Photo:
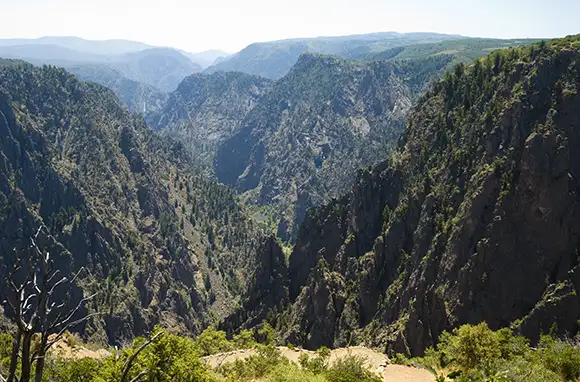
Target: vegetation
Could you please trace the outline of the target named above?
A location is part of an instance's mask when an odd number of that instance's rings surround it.
[[[262,235],[230,189],[220,184],[195,166],[183,146],[166,137],[159,137],[144,122],[127,111],[111,91],[97,84],[82,82],[62,69],[20,64],[0,67],[0,132],[4,138],[0,143],[0,178],[0,238],[3,248],[24,250],[40,225],[52,239],[48,249],[62,274],[74,274],[83,268],[88,271],[79,277],[74,295],[99,293],[87,308],[89,314],[100,312],[86,325],[79,325],[78,331],[99,343],[122,344],[167,319],[181,334],[192,334],[226,316],[233,310],[253,271]],[[8,266],[12,261],[12,252],[1,251],[0,264]],[[10,270],[2,267],[0,277],[5,278]],[[1,288],[0,294],[4,300],[6,289]]]
[[[359,172],[349,193],[343,198],[311,211],[300,229],[289,263],[290,305],[276,323],[288,338],[301,345],[312,347],[351,343],[351,334],[356,340],[417,356],[434,343],[449,323],[487,321],[496,326],[515,322],[515,328],[536,343],[541,332],[547,333],[555,322],[557,336],[574,335],[578,330],[579,311],[568,307],[580,304],[576,274],[578,263],[577,238],[568,238],[566,232],[578,230],[578,216],[568,208],[579,203],[573,174],[580,170],[571,152],[578,150],[580,126],[578,116],[580,66],[579,35],[562,39],[495,51],[469,65],[459,64],[431,85],[408,116],[405,135],[389,161]],[[570,259],[562,269],[559,265],[563,259]],[[322,272],[318,266],[322,260],[326,265]]]
[[[363,366],[365,359],[358,357],[350,356],[338,360],[332,365],[328,366],[329,349],[320,349],[313,359],[302,360],[300,366],[283,357],[273,344],[255,342],[253,337],[259,337],[260,333],[246,331],[230,340],[226,339],[224,332],[209,328],[193,340],[164,332],[160,328],[156,328],[149,338],[136,338],[130,346],[120,350],[113,350],[111,355],[103,359],[80,358],[62,359],[56,354],[48,353],[46,371],[42,380],[46,382],[111,382],[148,381],[153,382],[176,381],[181,382],[248,381],[291,382],[295,381],[330,382],[377,382],[382,380]],[[245,359],[222,365],[212,371],[202,360],[202,356],[230,350],[257,348],[256,354]],[[0,360],[3,368],[10,354],[11,340],[10,335],[0,335]]]
[[[565,381],[576,381],[580,376],[580,344],[576,341],[563,341],[555,339],[548,335],[543,335],[537,347],[531,347],[527,339],[513,334],[510,329],[492,330],[484,323],[477,325],[464,325],[450,332],[444,332],[441,336],[436,350],[428,349],[424,357],[407,360],[403,357],[397,357],[400,363],[419,363],[430,369],[438,375],[458,381],[504,381],[508,382],[526,381],[530,382]]]
[[[251,336],[250,342],[238,342],[239,337],[228,340],[224,333],[210,328],[193,340],[164,332],[157,327],[149,338],[138,338],[127,348],[112,351],[111,355],[103,359],[80,358],[63,359],[52,353],[48,354],[46,372],[42,381],[77,382],[112,382],[140,380],[155,382],[171,381],[196,382],[260,381],[269,382],[380,382],[382,378],[365,368],[365,358],[351,355],[329,362],[330,351],[323,347],[311,357],[303,353],[297,364],[290,361],[273,345],[256,342],[253,338],[258,336],[257,332],[246,332],[242,337]],[[515,335],[510,329],[492,330],[484,323],[477,325],[464,325],[449,333],[444,331],[436,349],[428,349],[424,357],[409,359],[400,354],[393,358],[393,362],[428,368],[437,376],[437,380],[518,382],[551,382],[576,381],[580,376],[580,344],[574,340],[562,341],[545,334],[537,346],[532,347],[526,338]],[[256,348],[255,353],[230,363],[221,364],[212,370],[203,360],[202,356],[230,350]],[[5,366],[10,353],[11,337],[7,335],[0,335],[0,363]],[[207,346],[209,338],[216,339],[210,350]]]
[[[468,64],[496,50],[525,45],[528,45],[540,41],[532,39],[513,39],[509,40],[495,39],[470,38],[468,39],[459,39],[427,44],[415,44],[407,46],[390,49],[382,52],[367,54],[363,59],[382,60],[393,60],[400,61],[430,58],[434,58],[438,56],[447,56],[451,57],[448,68],[451,68],[459,63]]]

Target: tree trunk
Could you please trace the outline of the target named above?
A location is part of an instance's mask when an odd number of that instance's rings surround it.
[[[21,330],[17,329],[13,342],[9,368],[9,372],[7,377],[6,382],[15,382],[15,377],[17,366],[21,340]]]
[[[42,382],[42,378],[45,364],[45,356],[46,358],[48,335],[43,334],[40,346],[38,353],[36,364],[35,375],[35,382]]]
[[[25,332],[23,336],[22,347],[22,361],[20,382],[30,382],[31,372],[30,351],[33,332]]]
[[[38,355],[38,358],[36,362],[35,377],[35,382],[41,382],[42,380],[43,373],[45,362],[45,358],[46,354],[44,350],[41,350]]]

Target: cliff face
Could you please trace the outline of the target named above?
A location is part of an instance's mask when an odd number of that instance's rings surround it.
[[[268,79],[241,73],[231,72],[226,73],[220,72],[211,75],[195,74],[185,78],[174,92],[170,94],[169,98],[162,109],[148,116],[154,128],[182,142],[186,148],[190,150],[197,162],[210,167],[219,145],[239,131],[242,121],[260,98],[269,90],[271,83]]]
[[[185,333],[196,333],[215,318],[221,319],[230,314],[255,265],[260,235],[228,189],[205,177],[191,165],[183,147],[167,139],[159,138],[141,121],[130,114],[110,91],[98,85],[80,82],[63,70],[51,67],[35,68],[23,63],[0,69],[0,245],[1,265],[8,266],[13,259],[12,249],[21,250],[41,225],[49,235],[42,239],[64,274],[86,266],[90,274],[77,285],[87,292],[99,292],[99,297],[88,309],[103,313],[103,320],[94,320],[80,330],[95,340],[112,343],[119,343],[150,330],[157,322]]]
[[[540,45],[497,52],[467,68],[459,66],[432,87],[409,116],[404,144],[384,164],[360,173],[350,193],[343,198],[310,212],[300,230],[289,264],[289,306],[277,319],[277,326],[291,342],[315,348],[321,345],[341,346],[355,342],[384,346],[387,350],[419,354],[434,343],[441,332],[460,324],[487,321],[492,328],[511,326],[533,340],[556,324],[558,333],[577,333],[580,314],[578,291],[580,287],[578,256],[579,234],[580,148],[580,55],[577,37]]]
[[[219,148],[215,163],[215,171],[219,179],[245,193],[247,202],[263,206],[274,206],[278,235],[285,240],[295,240],[298,228],[310,207],[320,205],[343,192],[345,187],[351,184],[353,175],[359,167],[374,163],[394,146],[404,125],[404,117],[411,104],[413,93],[395,66],[384,62],[359,63],[326,56],[304,54],[288,75],[276,82],[271,91],[261,98],[242,123],[242,129]]]

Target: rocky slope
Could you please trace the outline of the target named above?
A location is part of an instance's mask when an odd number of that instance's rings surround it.
[[[176,91],[170,94],[169,98],[162,109],[148,116],[154,128],[180,141],[190,150],[197,162],[205,166],[211,166],[214,157],[219,145],[239,131],[241,122],[256,103],[271,87],[271,81],[263,78],[241,73],[228,72],[230,73],[217,73],[209,75],[195,74],[186,78],[181,82]]]
[[[38,227],[45,226],[41,243],[49,251],[64,274],[86,266],[90,273],[77,285],[87,292],[99,292],[98,299],[89,305],[89,310],[100,312],[103,317],[77,329],[96,341],[117,344],[150,330],[157,323],[185,333],[193,333],[230,313],[261,255],[257,251],[267,244],[228,189],[204,177],[191,165],[184,149],[170,140],[156,136],[145,124],[127,111],[111,91],[99,85],[81,82],[63,70],[52,67],[36,68],[26,64],[14,63],[0,69],[0,251],[3,277],[13,258],[13,248],[21,251]]]
[[[105,65],[96,64],[92,65],[80,65],[67,68],[67,71],[73,74],[82,81],[88,81],[97,83],[109,88],[114,91],[117,96],[127,107],[130,111],[144,115],[148,115],[161,109],[167,102],[168,94],[150,85],[131,80],[125,77],[119,72]]]
[[[288,75],[274,84],[271,91],[261,98],[243,121],[240,131],[221,145],[215,160],[215,171],[219,180],[238,189],[250,204],[269,206],[267,214],[273,215],[278,235],[285,240],[294,239],[299,225],[310,207],[321,204],[333,197],[340,195],[351,182],[357,169],[374,163],[385,156],[395,144],[404,126],[404,119],[416,95],[423,87],[431,75],[422,75],[425,61],[412,68],[410,62],[403,66],[382,62],[361,63],[328,56],[304,54]],[[446,65],[445,57],[441,57],[427,72],[432,73]]]
[[[580,158],[576,154],[580,148],[580,36],[542,44],[496,52],[467,68],[459,66],[432,87],[409,116],[404,142],[387,163],[360,172],[350,193],[343,198],[311,211],[300,229],[287,274],[282,270],[271,275],[287,283],[289,306],[272,320],[290,342],[316,348],[322,345],[339,346],[360,342],[394,351],[421,354],[426,347],[434,345],[442,331],[464,323],[486,322],[493,328],[512,327],[535,341],[540,333],[555,330],[559,335],[577,333],[580,314],[580,268],[578,250],[580,242]]]

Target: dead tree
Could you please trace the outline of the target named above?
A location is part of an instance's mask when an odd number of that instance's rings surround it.
[[[41,250],[37,243],[42,230],[42,225],[33,237],[27,251],[23,253],[16,253],[12,270],[7,277],[7,293],[4,303],[9,314],[9,318],[14,322],[16,327],[7,378],[2,378],[7,382],[30,382],[34,365],[34,382],[40,382],[43,376],[46,355],[49,349],[62,338],[66,331],[96,315],[97,314],[79,314],[86,302],[94,298],[96,294],[83,298],[77,303],[73,305],[71,296],[72,288],[85,268],[82,268],[70,277],[62,276],[60,271],[55,268],[54,261],[48,252]],[[32,341],[36,334],[40,339],[33,350]],[[20,376],[16,376],[19,359],[21,366]]]

